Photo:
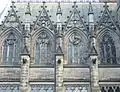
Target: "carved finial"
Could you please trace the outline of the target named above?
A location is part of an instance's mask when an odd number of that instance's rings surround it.
[[[89,4],[89,9],[88,14],[93,14],[93,10],[91,2]]]
[[[27,4],[29,5],[27,5],[25,14],[27,14],[31,15],[30,7],[30,3]]]
[[[76,5],[76,1],[74,1],[74,3],[73,7],[76,8],[77,6]]]
[[[60,54],[63,55],[63,52],[61,46],[60,45],[57,47],[56,54]]]
[[[95,47],[93,43],[92,45],[90,55],[91,56],[97,56],[97,54],[98,56],[97,51]]]
[[[47,2],[43,1],[43,6],[45,9],[45,3]]]
[[[104,7],[106,8],[110,7],[107,5],[107,1],[103,2],[105,3]]]
[[[28,49],[28,48],[24,43],[24,46],[22,52],[23,55],[30,55]]]
[[[13,1],[11,2],[14,7],[15,2]]]
[[[60,5],[60,2],[58,2],[58,6],[56,15],[59,14],[63,15],[62,14],[61,7]]]
[[[15,8],[15,2],[14,1],[10,2],[12,3],[12,6],[9,7],[14,8]]]

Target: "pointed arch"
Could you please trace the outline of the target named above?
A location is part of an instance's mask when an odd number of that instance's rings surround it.
[[[99,48],[100,58],[101,64],[117,64],[116,55],[117,57],[116,52],[116,45],[115,38],[119,37],[118,36],[116,33],[111,30],[107,28],[106,28],[102,30],[101,31],[97,36],[97,37],[99,40]]]
[[[86,54],[87,50],[88,47],[87,46],[88,41],[87,37],[80,29],[76,28],[72,28],[72,30],[71,28],[65,36],[64,40],[64,44],[65,48],[64,46],[65,54],[65,59],[68,64],[82,64],[86,62],[85,58],[88,56]]]
[[[1,45],[0,43],[1,51],[0,49],[1,53],[1,63],[5,65],[15,65],[19,64],[20,58],[21,44],[21,37],[22,37],[20,33],[18,32],[20,31],[16,31],[18,30],[14,28],[10,28],[6,30],[0,35]]]
[[[55,47],[54,44],[55,40],[54,42],[54,37],[53,33],[50,33],[52,32],[48,29],[44,27],[41,27],[41,28],[37,30],[37,31],[32,34],[32,43],[33,41],[32,45],[32,49],[33,49],[32,53],[31,53],[34,58],[35,65],[36,64],[53,64],[54,60],[53,62],[53,54],[55,49],[53,48]]]
[[[116,50],[114,42],[112,38],[109,34],[105,33],[107,34],[104,34],[104,35],[101,42],[100,43],[100,51],[101,53],[100,52],[101,58],[101,63],[106,64],[116,64]]]
[[[64,29],[63,29],[65,32],[72,28],[76,27],[82,30],[82,31],[86,31],[87,33],[87,29],[83,20],[81,17],[80,13],[77,8],[78,6],[77,7],[76,2],[74,2],[74,4],[72,8],[73,8],[71,12],[70,10],[70,13],[68,17],[68,20],[66,22]]]
[[[55,28],[52,23],[51,18],[50,20],[49,16],[47,12],[47,9],[45,7],[45,3],[43,3],[43,5],[41,7],[41,11],[39,13],[39,15],[38,15],[33,27],[33,30],[37,30],[41,28],[39,27],[45,27],[52,30],[50,31],[54,33]]]
[[[102,16],[101,16],[99,21],[97,25],[95,30],[97,30],[95,31],[99,33],[100,30],[104,28],[108,28],[112,30],[118,34],[119,35],[120,35],[118,26],[117,25],[115,21],[113,20],[115,20],[112,16],[108,7],[110,7],[106,4],[108,3],[105,3],[104,8],[104,10]]]

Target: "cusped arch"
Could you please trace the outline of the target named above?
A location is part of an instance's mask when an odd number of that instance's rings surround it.
[[[11,27],[3,31],[0,35],[1,44],[3,43],[3,42],[11,32],[15,34],[18,38],[22,38],[22,36],[21,32],[17,29],[13,27]],[[1,45],[0,45],[0,46],[1,46]]]
[[[31,49],[32,51],[31,51],[31,55],[33,57],[33,60],[32,60],[34,64],[36,61],[35,58],[36,58],[36,49],[37,49],[37,44],[36,44],[37,42],[39,43],[39,45],[41,45],[44,44],[44,41],[46,41],[46,43],[45,46],[44,46],[45,48],[42,49],[45,50],[47,49],[47,45],[46,44],[49,44],[49,49],[53,50],[50,52],[53,54],[55,52],[54,46],[55,47],[55,40],[54,37],[55,37],[54,34],[50,30],[44,27],[42,27],[31,34],[32,35],[32,44],[31,44]],[[37,40],[42,41],[42,39],[44,39],[44,41],[43,42],[39,42]],[[46,37],[44,37],[45,35],[43,35],[43,34],[46,34],[47,35],[47,38]],[[43,35],[42,38],[40,38],[42,34]],[[39,53],[44,53],[41,51]],[[48,41],[50,42],[48,43]],[[40,49],[41,47],[39,48]],[[52,49],[51,48],[52,48]],[[52,62],[53,62],[53,61]]]
[[[51,31],[51,30],[45,27],[40,27],[40,28],[36,30],[31,33],[32,39],[33,40],[37,38],[42,31],[46,31],[50,36],[53,40],[54,36],[54,35]]]
[[[88,37],[87,34],[86,34],[80,29],[76,27],[70,29],[65,33],[64,38],[65,39],[69,38],[70,35],[75,32],[79,34],[83,39],[84,41],[88,41]]]
[[[0,55],[1,57],[0,57],[0,60],[1,62],[4,62],[4,60],[3,59],[5,55],[4,55],[5,51],[7,51],[7,50],[5,50],[6,47],[5,47],[5,42],[8,47],[7,43],[6,43],[9,37],[12,37],[11,40],[13,39],[14,40],[16,39],[17,43],[14,44],[17,44],[17,45],[15,45],[16,47],[14,48],[16,52],[16,53],[21,51],[20,49],[21,49],[21,41],[22,41],[22,36],[21,33],[19,32],[19,30],[17,30],[16,28],[11,27],[3,31],[5,31],[0,34],[0,41],[2,42],[0,43],[0,50],[1,52],[0,52]],[[16,59],[17,61],[16,64],[17,64],[17,62],[19,62],[19,60],[18,59]],[[17,46],[19,46],[19,51],[18,50]],[[17,57],[19,57],[19,55],[17,54]],[[14,57],[16,57],[16,55]],[[19,43],[17,44],[17,43]],[[13,58],[11,57],[11,58]],[[18,45],[19,44],[19,45]],[[10,50],[10,49],[9,49]],[[17,50],[17,51],[16,51]],[[6,52],[7,53],[7,52]]]
[[[106,62],[107,65],[107,62],[108,62],[108,64],[113,64],[117,62],[116,59],[117,55],[116,57],[117,51],[116,53],[116,48],[117,46],[119,51],[119,46],[118,48],[119,43],[118,45],[119,38],[118,34],[117,34],[112,30],[108,28],[105,28],[103,29],[98,33],[96,37],[97,39],[97,46],[100,59],[101,62]],[[108,61],[111,61],[109,62]]]
[[[104,28],[100,30],[99,33],[96,34],[96,38],[98,39],[102,39],[103,36],[107,33],[109,33],[112,38],[115,39],[117,38],[115,37],[119,37],[119,34],[118,34],[109,28]]]
[[[88,43],[88,39],[87,36],[84,32],[77,28],[73,28],[67,32],[64,37],[64,44],[65,58],[65,63],[68,64],[69,62],[78,61],[74,63],[85,63],[85,59],[86,55],[85,56],[88,46],[87,47]],[[69,56],[70,58],[72,54],[73,55],[71,59],[69,59]],[[74,59],[73,61],[72,59],[73,57]],[[74,49],[73,50],[73,51],[70,50]]]

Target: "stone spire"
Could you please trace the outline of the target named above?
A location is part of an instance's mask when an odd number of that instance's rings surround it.
[[[25,20],[24,24],[25,26],[23,36],[23,40],[24,44],[21,56],[21,82],[20,80],[21,84],[20,83],[21,86],[20,88],[21,92],[31,92],[31,89],[29,83],[29,73],[30,59],[30,34],[29,36],[30,30],[30,18],[31,14],[30,9],[30,4],[28,3],[25,13]]]
[[[20,91],[23,92],[31,92],[31,89],[29,83],[29,73],[30,59],[30,54],[27,46],[25,42],[24,41],[24,45],[21,55],[21,71],[20,84]]]
[[[56,15],[61,14],[62,16],[62,9],[61,11],[60,1],[58,4],[57,11]]]
[[[56,18],[57,30],[57,43],[56,41],[57,45],[56,47],[60,46],[61,49],[62,47],[62,33],[63,35],[62,28],[62,23],[61,19],[62,17],[62,13],[60,3],[59,1],[57,10],[56,14]]]
[[[91,2],[89,4],[88,17],[89,17],[88,20],[89,23],[94,23],[94,14]]]
[[[25,15],[27,14],[31,15],[30,4],[29,2],[28,5],[27,4]]]
[[[26,55],[30,56],[30,54],[28,48],[26,44],[24,44],[23,51],[22,50],[22,55]]]
[[[31,24],[31,19],[32,15],[31,17],[30,3],[28,3],[26,8],[25,15],[24,26],[25,24],[24,29],[24,34],[23,32],[24,36],[23,34],[24,38],[24,42],[26,47],[27,47],[28,51],[30,51],[30,32],[31,28],[30,30]]]
[[[94,45],[92,45],[91,49],[90,56],[97,56],[97,54],[98,56],[97,51]]]
[[[2,27],[3,29],[6,28],[4,29],[12,27],[17,28],[20,30],[22,30],[22,27],[20,19],[19,21],[20,16],[17,15],[18,10],[17,12],[16,10],[15,7],[16,9],[15,2],[12,1],[12,5],[10,6],[10,10],[8,12],[7,17],[6,15],[4,21],[2,21]]]
[[[95,14],[93,12],[93,8],[91,3],[90,1],[89,6],[88,14]]]
[[[99,83],[99,79],[98,74],[99,76],[98,71],[98,56],[96,48],[96,40],[94,26],[94,14],[93,10],[92,5],[93,4],[89,3],[88,18],[89,27],[90,39],[89,44],[90,42],[90,50],[91,50],[89,55],[90,55],[91,62],[90,63],[90,68],[91,74],[90,72],[91,76],[91,92],[100,92],[99,85],[98,81]]]
[[[94,23],[94,15],[93,8],[91,2],[89,3],[88,16],[88,21],[89,27],[90,41],[90,46],[92,46],[92,44],[95,44],[95,39],[96,41],[95,36]]]
[[[63,52],[61,46],[58,46],[56,52],[58,54],[63,54]]]
[[[62,49],[63,46],[62,42],[63,44],[62,35],[62,24],[61,20],[62,16],[62,11],[61,10],[60,3],[59,1],[57,10],[56,15],[56,20],[57,28],[57,32],[56,36],[57,34],[56,39],[56,52],[55,56],[56,60],[56,69],[55,67],[56,71],[55,69],[56,73],[55,71],[56,78],[55,76],[56,80],[56,84],[55,82],[56,89],[55,87],[55,92],[64,92],[63,85],[63,57],[64,55]]]
[[[87,31],[87,29],[85,25],[85,22],[83,20],[81,14],[80,16],[80,11],[78,9],[78,5],[77,7],[76,3],[75,1],[72,7],[73,8],[71,12],[70,10],[70,14],[67,16],[67,20],[65,24],[64,30],[66,31],[71,30],[71,28],[77,27],[78,28],[81,30]]]

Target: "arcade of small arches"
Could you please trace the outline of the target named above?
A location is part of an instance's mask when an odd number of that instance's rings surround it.
[[[31,85],[31,91],[34,92],[54,92],[54,87],[50,85],[43,85],[45,86],[41,85]],[[75,86],[77,87],[73,86],[66,86],[65,88],[65,92],[89,92],[89,90],[90,90],[88,86],[84,86],[80,85],[82,86]],[[15,86],[11,85],[0,85],[0,92],[20,92],[19,86],[15,85],[17,86],[13,85]],[[101,86],[100,90],[102,91],[100,92],[120,92],[120,86],[118,85],[113,86],[109,85],[107,86]]]
[[[65,40],[65,47],[64,47],[66,51],[65,52],[65,58],[68,64],[86,64],[88,62],[87,60],[89,52],[88,45],[88,41],[85,42],[84,37],[76,32],[75,31],[69,35]],[[35,41],[34,47],[30,47],[31,49],[34,48],[35,52],[34,59],[35,57],[35,64],[53,64],[54,62],[54,53],[55,51],[54,46],[56,43],[54,42],[54,38],[52,39],[51,35],[44,30],[42,30],[40,34],[38,36],[34,41]],[[22,41],[22,37],[18,37],[14,31],[11,31],[5,38],[3,42],[1,47],[2,49],[2,54],[1,61],[3,65],[15,65],[19,64],[20,58],[20,56],[22,45],[21,46]],[[116,53],[116,49],[115,42],[111,35],[109,33],[105,33],[102,38],[100,42],[99,41],[99,45],[98,49],[100,53],[99,52],[100,60],[100,64],[118,64],[117,61],[116,57],[117,57]]]

